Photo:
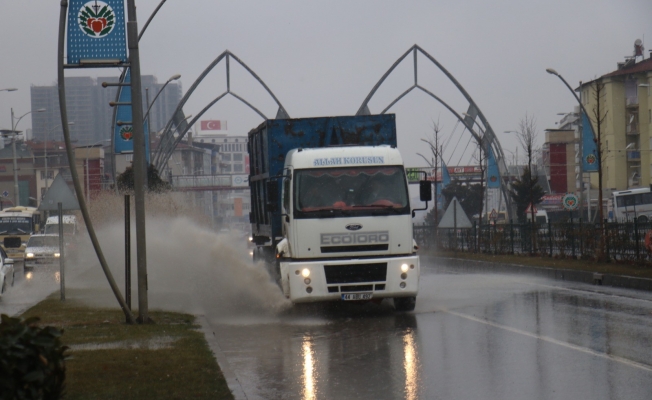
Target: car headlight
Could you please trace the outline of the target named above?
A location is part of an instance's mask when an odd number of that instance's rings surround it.
[[[248,239],[249,242],[252,242],[253,241],[253,237],[250,236]]]
[[[61,257],[60,256],[60,253],[54,253],[54,257],[57,258]]]
[[[25,277],[27,280],[31,280],[33,276],[32,272],[28,272],[25,276]]]
[[[34,257],[34,253],[26,253],[26,258],[32,258]]]

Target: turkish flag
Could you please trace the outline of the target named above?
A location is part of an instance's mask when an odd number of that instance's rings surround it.
[[[226,123],[220,120],[203,120],[205,121],[201,121],[201,130],[221,130],[226,129]]]

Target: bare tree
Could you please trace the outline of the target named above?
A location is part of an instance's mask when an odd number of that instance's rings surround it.
[[[529,170],[529,180],[531,183],[532,179],[533,163],[534,157],[537,151],[536,147],[538,136],[536,118],[526,113],[524,118],[520,121],[517,133],[517,138],[521,147],[526,153]],[[530,206],[532,223],[534,224],[535,220],[534,205],[531,198]],[[537,169],[534,167],[534,175],[537,176]]]
[[[600,231],[600,247],[599,258],[604,258],[605,250],[605,240],[603,206],[603,187],[602,168],[606,158],[606,153],[602,148],[601,144],[602,144],[601,138],[602,126],[607,116],[607,111],[602,112],[602,104],[606,96],[605,89],[605,84],[600,80],[595,80],[592,85],[594,90],[593,97],[594,95],[595,104],[592,111],[593,113],[593,118],[596,124],[596,136],[595,140],[597,146],[599,164],[598,165],[598,198],[598,211]]]
[[[433,133],[431,138],[423,139],[422,137],[421,141],[428,144],[430,151],[430,159],[420,153],[416,153],[425,160],[429,167],[434,169],[435,181],[437,177],[438,167],[441,163],[442,152],[442,148],[439,144],[439,133],[441,130],[439,122],[432,121],[433,127],[432,126]],[[434,208],[435,218],[435,223],[438,223],[438,206],[437,202],[438,190],[435,182],[434,194],[435,204]],[[442,172],[442,178],[443,176],[443,170]]]

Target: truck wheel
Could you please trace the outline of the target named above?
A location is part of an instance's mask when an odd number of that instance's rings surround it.
[[[416,301],[416,297],[402,297],[398,298],[393,298],[394,306],[395,310],[401,312],[412,311],[415,309]]]

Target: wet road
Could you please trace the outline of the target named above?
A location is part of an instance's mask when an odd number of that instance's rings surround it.
[[[207,314],[220,346],[248,399],[631,399],[652,399],[652,294],[632,291],[509,275],[456,274],[442,266],[425,263],[415,313],[395,314],[390,304],[342,304],[302,305],[270,318],[230,317]]]

